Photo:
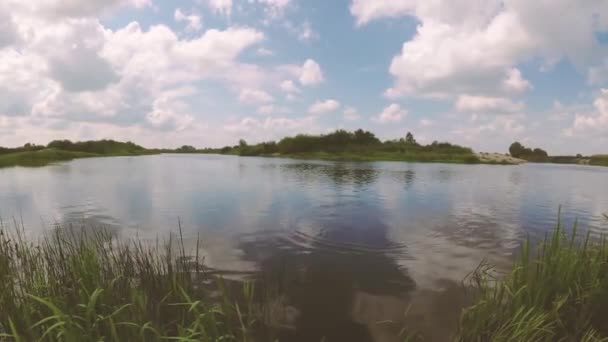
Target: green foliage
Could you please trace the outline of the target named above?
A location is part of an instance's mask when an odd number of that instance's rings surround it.
[[[145,151],[143,147],[130,142],[120,142],[112,140],[87,141],[79,142],[72,142],[68,140],[56,140],[51,142],[46,146],[49,148],[53,148],[68,151],[72,151],[92,153],[104,155],[118,155],[139,154]]]
[[[0,341],[164,341],[169,340],[192,341],[247,341],[253,322],[252,305],[253,287],[247,284],[242,293],[243,309],[230,300],[221,279],[215,289],[220,289],[223,296],[212,298],[209,288],[204,286],[211,279],[204,274],[201,260],[198,254],[188,255],[180,242],[170,239],[163,248],[144,246],[140,241],[118,242],[105,232],[89,233],[69,232],[59,229],[39,244],[25,242],[21,229],[10,234],[0,229],[0,329]]]
[[[415,139],[412,133],[411,132],[407,132],[405,140],[405,143],[409,145],[418,145],[418,144]]]
[[[335,160],[357,160],[366,161],[383,160],[406,161],[436,162],[479,163],[478,159],[471,149],[447,143],[434,142],[429,145],[424,146],[417,143],[413,135],[409,132],[405,139],[382,142],[371,132],[359,129],[353,132],[342,130],[323,135],[308,135],[302,134],[291,137],[286,137],[277,142],[265,142],[255,145],[249,145],[241,143],[235,147],[227,146],[219,150],[213,150],[217,153],[234,154],[245,156],[278,155],[298,158]]]
[[[66,151],[54,149],[44,149],[39,151],[22,152],[0,155],[0,167],[17,166],[23,166],[34,167],[47,165],[54,162],[71,160],[78,158],[92,157],[97,156],[96,154],[81,152]]]
[[[193,153],[197,152],[196,148],[192,146],[188,145],[184,145],[179,148],[178,148],[171,152],[180,153]]]
[[[27,143],[22,147],[12,148],[0,147],[0,155],[8,154],[13,153],[28,152],[32,152],[41,150],[45,148],[44,146],[32,144],[31,143]]]
[[[591,157],[589,163],[590,165],[603,166],[608,166],[608,155],[595,155]]]
[[[17,166],[43,166],[55,162],[62,161],[66,161],[79,158],[102,156],[111,156],[134,155],[157,153],[157,151],[148,150],[131,142],[119,142],[112,140],[89,141],[79,142],[72,142],[68,140],[56,140],[49,143],[46,147],[37,145],[27,144],[20,148],[9,149],[0,147],[0,167]]]
[[[549,161],[547,152],[539,148],[532,149],[524,146],[520,142],[515,142],[509,147],[509,151],[512,157],[523,159],[530,161],[534,161],[538,162],[545,161]]]
[[[477,297],[475,304],[464,311],[461,320],[459,341],[608,341],[608,245],[606,239],[592,240],[588,233],[582,241],[577,235],[576,225],[570,235],[565,234],[559,223],[552,235],[542,242],[534,256],[529,241],[522,247],[520,259],[514,264],[513,271],[502,279],[498,279],[489,265],[484,263],[468,278]]]

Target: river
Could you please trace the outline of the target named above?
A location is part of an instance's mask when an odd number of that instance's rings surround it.
[[[608,231],[608,222],[601,215],[608,211],[608,168],[573,165],[532,164],[512,166],[467,165],[385,162],[331,162],[207,155],[166,155],[81,159],[40,168],[0,168],[0,215],[6,228],[21,223],[29,236],[35,237],[56,226],[83,226],[110,229],[117,237],[155,240],[176,231],[180,222],[188,249],[193,249],[198,238],[207,265],[235,279],[254,278],[264,284],[267,300],[273,304],[265,323],[281,330],[284,341],[315,341],[326,335],[328,341],[393,341],[398,322],[414,326],[432,340],[443,340],[449,335],[463,303],[461,281],[484,259],[506,270],[525,236],[541,237],[555,226],[560,206],[562,223],[569,228],[576,219],[580,227],[596,234]]]

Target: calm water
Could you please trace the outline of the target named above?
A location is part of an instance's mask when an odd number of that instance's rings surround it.
[[[421,330],[431,340],[443,340],[450,332],[464,299],[459,296],[461,280],[485,258],[500,266],[507,265],[525,235],[540,236],[553,227],[561,204],[563,221],[570,225],[577,217],[580,225],[597,233],[608,232],[608,223],[600,215],[608,210],[608,168],[554,165],[485,166],[382,162],[370,163],[341,163],[203,155],[159,155],[153,156],[86,159],[40,168],[0,168],[0,216],[4,221],[21,220],[30,235],[35,236],[57,224],[84,224],[109,228],[121,236],[154,239],[176,231],[180,220],[191,248],[200,232],[205,260],[209,266],[241,278],[259,278],[270,306],[265,319],[267,324],[280,329],[279,336],[288,341],[319,341],[324,334],[328,341],[392,341],[402,322]]]

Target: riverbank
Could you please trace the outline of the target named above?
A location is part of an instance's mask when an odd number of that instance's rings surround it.
[[[68,161],[81,158],[102,157],[131,156],[155,154],[155,152],[145,151],[117,153],[105,154],[85,152],[75,151],[69,151],[52,148],[42,149],[42,150],[12,153],[0,155],[0,168],[17,166],[30,167],[40,167],[59,162]]]
[[[135,340],[140,341],[183,340],[215,340],[260,341],[259,336],[268,336],[264,315],[272,314],[263,310],[265,298],[255,298],[259,292],[255,283],[244,282],[237,290],[206,271],[198,252],[188,253],[179,234],[160,247],[146,247],[139,241],[120,242],[104,232],[88,233],[56,230],[39,244],[26,242],[21,230],[11,234],[5,231],[0,234],[0,308],[0,339],[60,341],[95,340]],[[525,242],[521,249],[521,255],[508,275],[500,275],[489,265],[484,263],[467,278],[462,289],[474,302],[462,312],[454,341],[604,341],[608,334],[604,321],[608,311],[608,247],[606,240],[577,235],[576,229],[569,235],[558,225],[551,236],[540,244]],[[408,341],[424,341],[426,337],[406,326],[401,337]]]
[[[99,157],[124,156],[130,156],[154,154],[161,153],[157,150],[150,150],[130,142],[121,142],[110,140],[72,142],[68,140],[55,140],[45,146],[26,143],[23,147],[9,148],[0,147],[0,167],[22,166],[29,167],[37,167],[59,162],[82,158]]]
[[[474,155],[467,154],[415,153],[385,152],[379,151],[362,153],[352,152],[344,152],[330,153],[321,151],[319,152],[297,153],[279,154],[280,153],[258,155],[261,157],[273,157],[311,160],[338,161],[391,161],[414,162],[456,163],[463,164],[477,164],[481,161]]]

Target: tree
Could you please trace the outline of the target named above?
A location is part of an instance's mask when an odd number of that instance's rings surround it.
[[[417,143],[412,133],[411,132],[407,132],[405,140],[405,143],[409,145],[417,145]]]
[[[532,154],[537,157],[547,157],[548,155],[548,153],[546,151],[539,148],[535,148]]]
[[[520,143],[519,142],[515,142],[509,146],[509,151],[512,157],[518,158],[518,157],[522,156],[524,150],[525,150],[524,146]]]
[[[239,147],[242,148],[246,147],[248,146],[247,142],[243,139],[240,139],[239,142]]]

